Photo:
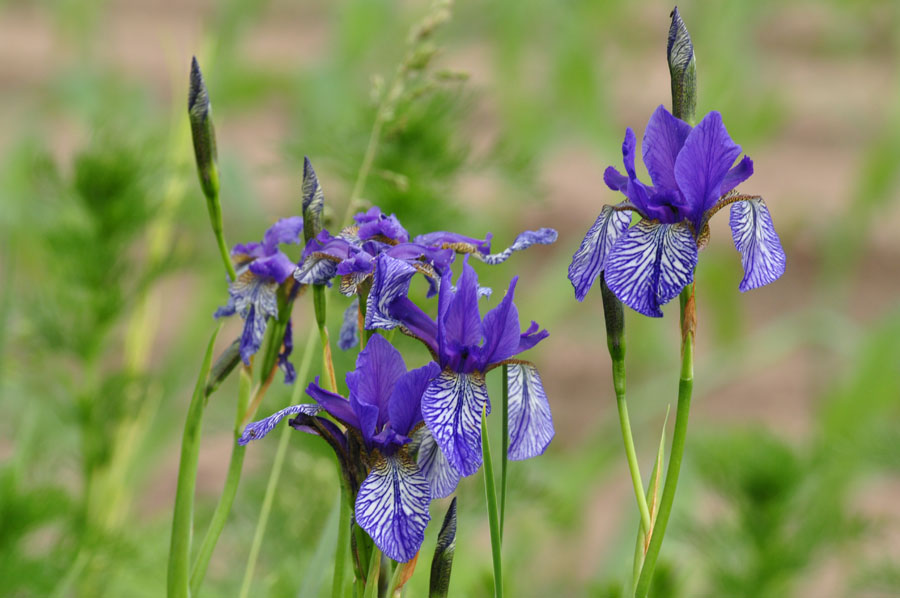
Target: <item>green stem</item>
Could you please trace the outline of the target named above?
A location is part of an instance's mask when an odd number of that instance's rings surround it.
[[[190,594],[189,585],[189,571],[193,517],[194,494],[196,483],[203,412],[206,400],[204,389],[211,364],[215,340],[221,327],[221,323],[213,333],[208,346],[193,393],[187,416],[183,435],[173,519],[173,525],[168,566],[167,593],[169,598],[188,598]]]
[[[381,561],[381,551],[376,546],[371,553],[364,594],[365,598],[378,598],[378,583]]]
[[[693,384],[693,340],[694,303],[693,298],[694,288],[693,284],[684,289],[681,294],[682,347],[682,362],[675,422],[674,427],[671,452],[666,474],[664,487],[649,547],[647,551],[639,580],[635,592],[635,598],[645,598],[648,594],[654,570],[671,513],[684,453]]]
[[[508,379],[508,365],[504,365],[502,369],[502,409],[501,413],[502,439],[501,474],[500,501],[500,537],[502,542],[505,519],[505,512],[507,485],[509,440],[509,402]]]
[[[244,598],[248,596],[261,546],[285,459],[291,431],[290,426],[282,426],[281,435],[267,485],[266,492],[255,531],[239,596]],[[298,404],[303,388],[302,381],[307,379],[311,364],[316,335],[314,330],[310,330],[299,368],[297,380],[294,386],[290,404]]]
[[[332,598],[342,598],[346,565],[346,558],[348,554],[350,542],[350,520],[351,516],[346,486],[342,483],[339,498],[340,502],[339,511],[338,533],[332,587]],[[338,474],[342,475],[340,468]]]
[[[230,281],[235,281],[237,277],[224,236],[222,228],[222,221],[221,212],[218,213],[218,227],[214,226],[213,228],[217,243],[218,249]]]
[[[502,598],[503,593],[502,587],[501,541],[500,524],[494,474],[487,427],[486,414],[483,409],[482,418],[482,447],[484,467],[485,488],[491,539],[494,580],[494,598]]]
[[[191,592],[194,596],[199,592],[214,550],[231,510],[237,491],[242,471],[242,467],[247,446],[238,445],[236,441],[240,437],[243,419],[249,404],[252,387],[252,378],[248,369],[241,367],[239,379],[239,388],[234,433],[234,441],[229,466],[221,496],[215,510],[208,529],[197,555],[191,574],[190,585]]]
[[[628,465],[633,484],[634,491],[640,514],[642,528],[645,534],[650,534],[651,520],[633,439],[627,407],[625,392],[625,369],[624,360],[613,360],[613,377],[622,436],[627,458]]]

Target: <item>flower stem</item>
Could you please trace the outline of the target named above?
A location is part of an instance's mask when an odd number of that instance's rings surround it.
[[[695,321],[694,302],[694,284],[683,290],[680,297],[682,338],[682,361],[677,404],[671,451],[665,479],[664,487],[650,542],[635,593],[635,598],[647,598],[655,566],[670,517],[684,453],[693,384],[693,353]]]
[[[193,515],[194,495],[198,465],[202,418],[206,400],[204,389],[211,364],[215,340],[221,327],[221,323],[212,334],[197,380],[188,411],[183,435],[173,519],[173,524],[168,566],[167,593],[169,598],[186,598],[190,595],[189,584],[189,572]]]
[[[501,474],[500,501],[500,538],[502,543],[504,527],[508,468],[509,434],[509,402],[508,379],[508,365],[504,365],[502,369],[502,409],[501,413],[502,439]]]
[[[240,436],[242,429],[242,424],[250,399],[252,388],[252,377],[248,368],[242,367],[240,372],[238,397],[234,431],[234,441],[229,466],[222,493],[198,553],[192,569],[190,582],[191,594],[196,596],[201,586],[214,550],[231,510],[238,489],[246,447],[238,445],[236,441]]]
[[[344,595],[343,590],[346,565],[346,558],[349,551],[350,537],[350,509],[347,494],[347,490],[346,485],[342,484],[340,490],[339,501],[340,499],[339,512],[338,531],[332,587],[332,598],[340,598]],[[340,471],[338,475],[343,475]]]
[[[494,579],[494,598],[502,598],[501,534],[494,474],[486,420],[486,413],[483,409],[482,418],[482,447],[484,466],[484,475],[487,507],[490,529]]]
[[[248,596],[254,573],[256,564],[277,488],[285,459],[291,430],[290,426],[283,426],[280,435],[279,442],[267,485],[266,491],[254,535],[239,596],[244,598]],[[294,386],[290,404],[295,404],[299,402],[303,386],[301,382],[308,377],[316,336],[315,331],[311,329],[305,347],[298,374],[297,382]]]
[[[337,392],[336,374],[333,363],[329,337],[326,325],[326,308],[327,304],[324,285],[315,285],[313,288],[315,316],[320,336],[322,346],[323,362],[327,387],[326,389],[332,392]]]
[[[378,598],[378,583],[381,561],[381,551],[376,546],[371,553],[364,594],[365,598]]]

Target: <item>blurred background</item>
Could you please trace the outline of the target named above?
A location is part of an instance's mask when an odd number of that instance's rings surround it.
[[[181,433],[196,371],[226,287],[193,164],[186,108],[189,61],[196,53],[208,81],[218,139],[227,242],[258,240],[274,219],[299,213],[303,155],[315,164],[334,221],[341,220],[374,123],[377,98],[407,52],[408,31],[431,11],[427,1],[0,0],[0,468],[0,593],[4,596],[160,596],[164,586]],[[714,3],[687,0],[679,7],[695,43],[699,82],[698,115],[719,109],[732,136],[755,161],[756,175],[741,189],[765,196],[788,256],[787,273],[776,284],[742,295],[736,289],[743,273],[724,217],[716,218],[697,272],[698,329],[695,390],[686,461],[654,588],[655,597],[900,597],[900,60],[900,4],[892,0],[741,1]],[[412,234],[445,228],[479,237],[491,230],[499,250],[524,228],[556,227],[560,241],[516,255],[503,266],[479,269],[483,283],[501,289],[517,273],[520,317],[539,321],[553,335],[534,351],[553,407],[557,437],[544,457],[512,465],[504,568],[508,595],[617,597],[629,576],[638,519],[618,430],[599,292],[579,305],[565,276],[569,260],[604,203],[618,200],[601,181],[605,166],[618,165],[625,126],[642,131],[654,107],[670,103],[665,47],[671,5],[666,2],[500,0],[455,3],[452,17],[432,38],[435,53],[385,123],[375,163],[362,196],[399,216]],[[319,596],[330,587],[338,486],[330,453],[316,438],[295,434],[253,582],[252,596]],[[666,411],[677,396],[679,339],[676,301],[659,321],[627,313],[629,403],[643,472],[650,473]],[[214,556],[202,596],[237,595],[277,441],[251,445],[235,506]],[[462,482],[452,595],[490,596],[492,571],[481,474]],[[204,530],[220,493],[231,449],[236,382],[232,378],[209,402],[200,459],[196,530]],[[448,502],[439,501],[408,596],[424,596],[435,535]],[[295,336],[303,340],[313,316],[309,298],[294,307]],[[259,409],[266,415],[288,402],[290,389],[278,381]],[[332,339],[348,300],[330,293]],[[240,321],[231,321],[219,336],[218,350],[239,334]],[[427,359],[410,342],[408,364]],[[353,356],[336,356],[341,373]]]

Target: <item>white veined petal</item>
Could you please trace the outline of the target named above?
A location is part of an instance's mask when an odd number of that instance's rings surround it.
[[[422,412],[424,420],[435,440],[451,465],[463,476],[473,475],[482,464],[481,430],[481,420],[482,410],[489,407],[487,390],[483,375],[475,373],[464,374],[446,370],[429,384],[422,398]]]
[[[548,400],[537,368],[530,364],[512,364],[508,366],[509,426],[510,441],[508,455],[511,460],[523,460],[542,454],[550,443],[554,435],[553,421]]]
[[[736,249],[741,253],[743,267],[745,274],[739,286],[740,291],[744,292],[774,282],[784,273],[786,265],[786,257],[769,212],[762,198],[753,198],[732,204],[730,214],[730,224]]]

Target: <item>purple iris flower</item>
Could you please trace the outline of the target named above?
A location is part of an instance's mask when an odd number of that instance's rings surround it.
[[[605,183],[613,190],[622,192],[628,199],[616,206],[605,206],[573,257],[568,273],[578,300],[583,300],[596,278],[603,272],[608,286],[621,301],[642,314],[654,317],[662,317],[660,306],[677,296],[684,287],[692,283],[699,247],[704,244],[708,235],[708,221],[722,206],[731,205],[730,223],[735,246],[741,254],[745,274],[738,288],[743,292],[776,281],[785,271],[785,255],[768,210],[762,197],[739,195],[733,190],[753,174],[753,161],[747,156],[734,165],[742,150],[729,136],[719,112],[710,112],[694,128],[659,106],[649,120],[642,143],[642,157],[654,185],[647,186],[637,178],[635,167],[636,136],[631,128],[627,129],[622,149],[626,175],[609,166],[604,174]],[[631,228],[629,211],[637,212],[643,219]]]
[[[517,278],[513,278],[506,294],[499,304],[482,318],[478,304],[479,290],[477,276],[466,256],[456,288],[452,287],[450,270],[445,271],[440,284],[437,321],[433,320],[405,296],[399,296],[388,306],[393,317],[401,323],[401,330],[424,343],[440,366],[441,372],[428,386],[422,399],[422,413],[426,424],[446,460],[459,474],[467,476],[476,472],[481,464],[481,418],[483,409],[491,411],[484,374],[503,364],[510,365],[509,385],[510,427],[509,458],[524,459],[543,453],[555,433],[546,394],[536,367],[531,363],[511,358],[535,345],[550,334],[533,322],[525,332],[520,331],[518,312],[513,300]]]
[[[279,250],[279,245],[299,243],[303,227],[302,217],[291,217],[278,221],[266,231],[263,241],[235,245],[231,253],[236,266],[237,278],[229,284],[229,301],[215,312],[213,317],[217,318],[239,314],[245,322],[240,341],[240,353],[244,363],[249,365],[250,359],[260,348],[269,317],[278,318],[277,293],[278,287],[290,278],[297,265]],[[288,325],[284,342],[285,352],[289,354],[291,346],[290,329]],[[286,377],[293,377],[289,369],[285,366]]]
[[[400,353],[384,338],[374,335],[357,358],[355,370],[347,374],[346,380],[349,391],[349,399],[323,389],[316,382],[309,385],[307,392],[318,405],[296,405],[283,410],[265,419],[248,425],[238,442],[244,444],[264,436],[283,418],[292,414],[304,416],[290,422],[296,428],[321,435],[323,430],[329,434],[335,434],[333,428],[311,427],[309,418],[322,409],[347,428],[346,433],[336,432],[341,436],[335,444],[340,448],[348,446],[347,435],[353,434],[361,436],[365,453],[361,461],[369,465],[367,474],[358,488],[355,505],[356,520],[388,557],[404,563],[415,557],[424,539],[424,532],[430,518],[429,506],[433,496],[428,471],[420,468],[409,445],[414,435],[418,437],[419,453],[423,454],[421,435],[417,434],[422,422],[421,400],[428,384],[441,370],[433,361],[423,367],[408,371]],[[433,450],[428,457],[434,458]]]

